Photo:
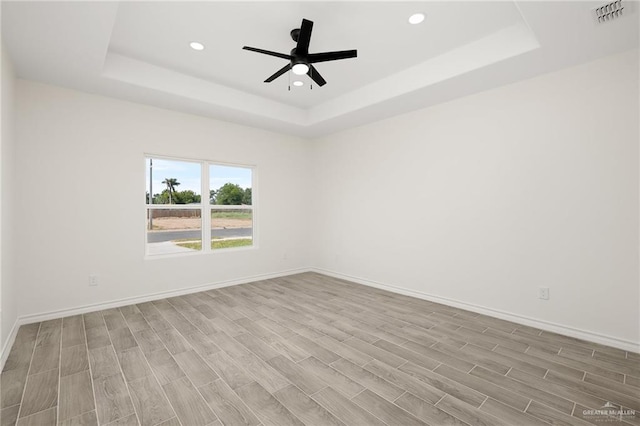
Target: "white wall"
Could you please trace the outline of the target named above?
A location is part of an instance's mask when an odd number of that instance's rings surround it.
[[[0,168],[0,307],[1,311],[0,322],[0,351],[7,340],[18,315],[17,305],[14,291],[16,284],[13,274],[14,268],[14,254],[12,246],[13,237],[12,214],[13,189],[12,191],[14,128],[15,75],[11,61],[3,45],[1,45],[1,102],[0,107],[1,111]]]
[[[639,344],[639,210],[638,54],[637,50],[332,135],[313,143],[315,219],[315,267],[342,275],[504,312]],[[550,301],[538,300],[538,286],[550,287]]]
[[[22,80],[18,80],[15,161],[14,191],[17,195],[14,218],[16,279],[20,286],[17,296],[19,315],[24,316],[207,284],[279,273],[308,266],[307,223],[305,214],[309,147],[299,139],[218,121]],[[144,260],[144,190],[145,174],[143,153],[257,165],[257,196],[256,217],[259,249],[221,252],[211,254]],[[89,273],[99,274],[100,285],[88,287]]]

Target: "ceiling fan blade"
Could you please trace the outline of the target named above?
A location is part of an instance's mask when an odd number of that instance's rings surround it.
[[[247,46],[244,46],[243,49],[246,50],[252,51],[263,54],[273,56],[284,59],[290,60],[293,58],[289,55],[280,53],[266,50]]]
[[[307,56],[308,52],[313,25],[313,22],[303,18],[298,38],[296,49],[296,54],[302,56]]]
[[[345,59],[353,58],[357,57],[357,50],[347,50],[345,51],[341,51],[329,52],[310,54],[308,56],[308,63],[314,63],[330,61]]]
[[[309,70],[307,73],[312,80],[319,86],[322,86],[326,84],[325,80],[313,65],[309,65]]]
[[[270,83],[271,82],[285,73],[291,68],[291,65],[289,63],[268,78],[263,82],[268,83]]]

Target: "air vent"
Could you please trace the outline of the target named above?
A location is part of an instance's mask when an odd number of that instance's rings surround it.
[[[624,11],[625,7],[623,0],[619,0],[603,5],[593,10],[594,16],[598,24],[606,23],[622,16]]]

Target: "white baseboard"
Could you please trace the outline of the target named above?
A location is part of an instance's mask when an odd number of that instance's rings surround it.
[[[263,274],[206,284],[144,295],[87,305],[44,313],[21,316],[18,319],[20,325],[49,320],[101,310],[113,308],[171,297],[194,293],[213,289],[220,288],[257,281],[281,277],[310,271],[308,268],[298,268],[300,269],[286,270],[275,273]]]
[[[429,294],[422,292],[403,288],[366,279],[319,268],[310,268],[311,271],[337,278],[392,292],[422,299],[482,314],[501,319],[576,338],[633,352],[640,353],[640,342],[635,342],[604,335],[543,320],[528,317],[512,313]]]
[[[140,296],[126,298],[86,305],[65,309],[42,313],[19,316],[16,320],[9,336],[3,346],[0,355],[0,371],[3,369],[10,350],[15,340],[18,329],[22,325],[86,313],[96,311],[152,301],[165,298],[183,295],[257,281],[287,276],[300,273],[308,272],[309,268],[300,268],[296,269],[281,271],[276,273],[263,274],[196,286],[161,292]]]
[[[0,353],[0,372],[4,367],[5,363],[8,357],[10,350],[14,343],[17,335],[17,332],[19,328],[19,323],[17,318],[13,325],[8,337],[4,343],[2,347],[2,351]]]

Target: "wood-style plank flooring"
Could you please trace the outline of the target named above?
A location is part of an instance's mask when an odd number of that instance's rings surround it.
[[[21,326],[1,375],[1,426],[14,425],[184,425],[390,425],[640,425],[640,415],[628,414],[640,410],[640,355],[547,332],[501,320],[312,273],[306,273]],[[623,418],[606,417],[618,410],[625,410]]]

